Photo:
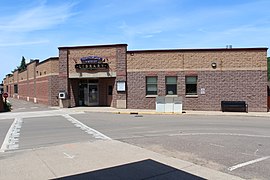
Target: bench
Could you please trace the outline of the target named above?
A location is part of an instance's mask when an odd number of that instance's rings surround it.
[[[248,112],[248,106],[245,101],[221,101],[221,108],[222,112],[228,111],[233,112]]]

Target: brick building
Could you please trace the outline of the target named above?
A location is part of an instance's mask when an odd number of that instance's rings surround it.
[[[56,106],[60,105],[65,107],[84,106],[109,106],[120,108],[155,109],[155,100],[157,96],[167,96],[172,97],[181,96],[183,99],[183,109],[190,110],[221,110],[221,101],[245,101],[249,107],[249,111],[267,111],[267,48],[232,48],[210,49],[182,49],[160,50],[136,50],[127,51],[127,44],[116,44],[114,45],[82,46],[70,47],[59,47],[59,58],[50,58],[42,62],[36,61],[27,64],[27,69],[22,72],[15,71],[13,74],[8,74],[4,80],[4,91],[8,93],[13,97],[45,104],[52,106]],[[67,99],[59,100],[58,97],[59,92],[66,94]]]

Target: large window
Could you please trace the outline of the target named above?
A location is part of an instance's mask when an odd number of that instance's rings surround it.
[[[157,77],[146,77],[146,95],[157,95]]]
[[[14,84],[14,93],[18,93],[18,85],[16,84]]]
[[[177,93],[177,77],[166,77],[166,95],[176,95]]]
[[[197,76],[187,76],[186,79],[186,95],[197,95]]]

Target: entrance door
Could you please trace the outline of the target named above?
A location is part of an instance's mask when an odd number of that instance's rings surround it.
[[[99,97],[98,88],[98,84],[94,83],[90,83],[89,85],[88,83],[88,105],[91,106],[95,106],[99,105]]]

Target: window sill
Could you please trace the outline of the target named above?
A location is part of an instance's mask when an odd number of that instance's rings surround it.
[[[164,97],[178,97],[178,95],[167,95]]]
[[[147,95],[144,97],[149,98],[155,98],[159,96],[157,95]]]
[[[184,97],[189,98],[198,98],[198,95],[187,95]]]

